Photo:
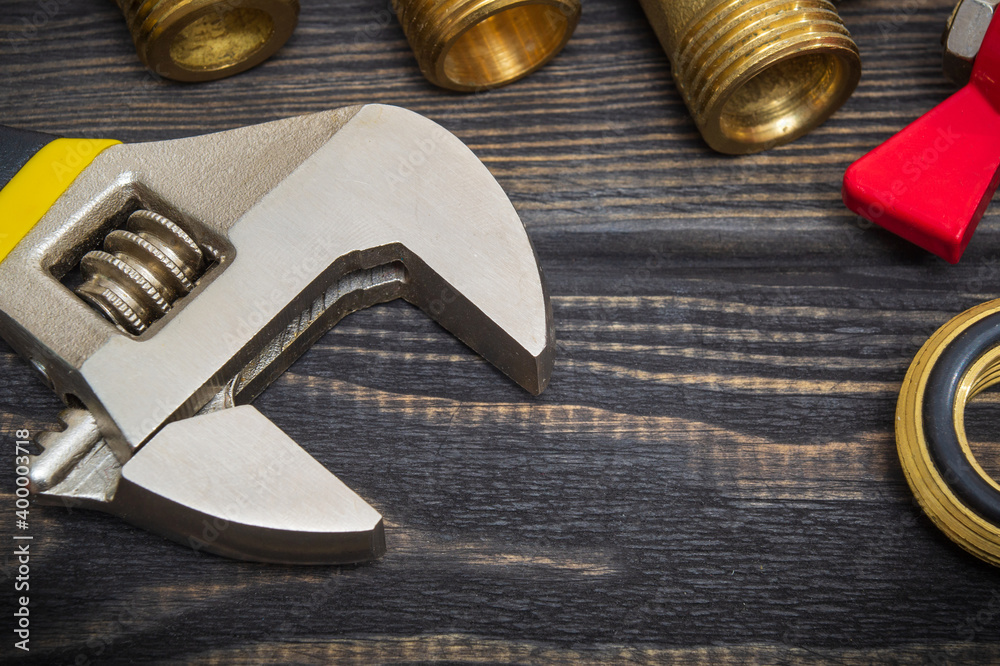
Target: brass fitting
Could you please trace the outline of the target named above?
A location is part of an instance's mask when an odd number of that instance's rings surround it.
[[[500,87],[528,75],[541,67],[562,50],[575,29],[581,13],[581,0],[391,0],[424,76],[436,85],[453,90],[468,92]]]
[[[259,64],[275,53],[290,37],[297,23],[299,0],[115,0],[126,19],[139,56],[144,65],[158,75],[175,80],[192,82],[219,79],[239,73]]]
[[[850,97],[862,75],[859,52],[831,2],[824,0],[640,0],[671,62],[673,77],[705,141],[718,152],[733,154],[754,153],[792,141],[823,123]]]
[[[1000,382],[1000,299],[979,305],[955,317],[939,329],[923,346],[914,359],[903,382],[897,405],[895,428],[898,452],[905,476],[921,507],[939,529],[966,550],[995,566],[1000,566],[1000,486],[979,464],[968,442],[964,421],[967,404],[982,391]]]

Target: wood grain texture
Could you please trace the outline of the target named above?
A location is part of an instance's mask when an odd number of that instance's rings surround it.
[[[386,516],[389,554],[375,565],[345,568],[263,566],[204,556],[100,514],[39,507],[32,509],[31,663],[123,663],[132,661],[349,663],[452,662],[582,663],[1000,662],[1000,572],[968,555],[941,535],[915,506],[896,459],[892,425],[899,384],[920,344],[955,313],[1000,294],[999,214],[988,214],[960,265],[951,266],[855,219],[840,203],[840,179],[848,164],[952,92],[940,71],[939,37],[951,0],[845,0],[839,7],[862,50],[866,70],[859,90],[831,122],[790,146],[738,160],[714,154],[703,145],[671,82],[666,60],[635,1],[587,0],[579,29],[565,52],[544,70],[509,88],[473,97],[436,90],[423,80],[385,0],[305,1],[299,30],[277,57],[249,73],[220,82],[187,87],[152,80],[140,67],[117,9],[107,0],[6,0],[0,15],[0,123],[55,133],[139,141],[180,137],[363,102],[400,104],[432,117],[466,141],[504,185],[535,243],[552,292],[560,349],[550,389],[533,399],[412,307],[397,302],[352,315],[328,334],[256,402],[259,409]],[[13,431],[51,427],[60,404],[11,350],[0,342],[0,537],[8,544],[13,527]],[[996,457],[1000,401],[987,395],[970,411],[969,426],[983,455]],[[10,613],[0,624],[4,655],[13,655]],[[15,595],[6,577],[3,608],[12,609]],[[3,545],[4,578],[10,571],[9,547]]]

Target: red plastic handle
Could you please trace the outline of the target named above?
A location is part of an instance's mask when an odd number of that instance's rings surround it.
[[[844,175],[843,201],[854,212],[953,263],[959,260],[1000,182],[1000,19],[999,15],[992,22],[976,60],[970,84],[853,164]]]

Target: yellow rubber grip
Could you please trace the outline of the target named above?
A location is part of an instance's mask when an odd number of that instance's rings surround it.
[[[39,221],[79,175],[105,149],[120,142],[112,140],[78,139],[61,138],[55,140],[41,148],[13,177],[0,192],[0,263],[4,260],[13,249]]]

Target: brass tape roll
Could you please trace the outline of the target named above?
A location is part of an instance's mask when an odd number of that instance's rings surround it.
[[[996,566],[1000,566],[1000,487],[978,464],[968,443],[964,427],[965,405],[980,392],[1000,381],[1000,300],[994,300],[975,307],[959,315],[940,328],[922,347],[912,362],[902,385],[896,413],[896,436],[898,453],[907,480],[922,509],[947,536],[974,555]]]
[[[393,6],[421,69],[427,79],[438,86],[464,92],[473,92],[502,86],[524,77],[540,68],[562,50],[576,28],[581,12],[581,0],[392,0]]]

